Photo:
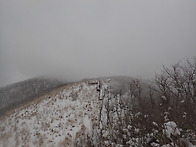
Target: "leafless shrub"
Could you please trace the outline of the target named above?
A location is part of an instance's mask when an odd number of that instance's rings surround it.
[[[157,145],[160,146],[164,145],[177,146],[184,146],[192,144],[196,144],[196,138],[194,134],[196,134],[196,61],[196,57],[192,61],[188,60],[185,62],[181,62],[172,66],[173,67],[168,68],[164,66],[162,73],[156,76],[154,82],[146,83],[139,79],[133,79],[129,85],[129,95],[124,96],[121,90],[110,93],[106,91],[103,99],[102,100],[102,104],[100,111],[99,126],[95,127],[92,134],[96,137],[96,143],[90,135],[89,138],[81,138],[80,145],[88,142],[89,146],[115,146],[119,145],[128,146],[153,146]],[[178,134],[172,134],[168,136],[165,124],[169,122],[173,122],[179,128],[174,128],[180,130]]]

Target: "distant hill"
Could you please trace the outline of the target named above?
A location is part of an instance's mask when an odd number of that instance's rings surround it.
[[[35,78],[26,80],[21,82],[16,83],[2,88],[0,88],[0,115],[4,114],[5,112],[14,108],[17,106],[18,106],[25,102],[30,101],[39,96],[45,93],[50,91],[50,90],[60,86],[64,83],[62,83],[56,80],[40,77],[39,78]]]

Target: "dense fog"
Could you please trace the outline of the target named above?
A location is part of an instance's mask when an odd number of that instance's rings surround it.
[[[180,0],[169,0],[159,1],[155,0],[145,1],[138,1],[100,0],[92,1],[88,0],[82,1],[65,1],[61,0],[57,1],[47,0],[38,1],[12,0],[0,0],[0,87],[19,81],[41,75],[47,75],[67,80],[77,80],[85,78],[108,76],[116,75],[135,76],[139,75],[143,78],[153,78],[155,73],[160,71],[163,65],[167,66],[175,63],[179,61],[196,55],[196,16],[196,1],[192,0],[188,1]]]

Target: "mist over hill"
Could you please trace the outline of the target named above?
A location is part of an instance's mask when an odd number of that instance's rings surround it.
[[[56,85],[54,81],[39,79],[28,82],[10,87],[20,87],[18,88],[6,88],[14,91],[17,89],[16,96],[24,94],[29,97],[20,100],[29,102],[0,117],[0,146],[38,146],[81,147],[85,146],[106,147],[110,146],[117,147],[131,146],[152,147],[196,147],[196,64],[196,57],[191,60],[187,60],[186,62],[178,63],[170,67],[164,67],[162,73],[156,76],[154,81],[145,81],[138,78],[126,77],[121,76],[87,79],[53,88],[49,91],[41,92],[36,96],[36,99],[30,99],[29,93],[37,94],[40,89],[40,91],[53,85]],[[13,103],[5,103],[10,107],[18,102],[13,99]],[[25,85],[27,83],[30,85]]]
[[[41,77],[36,77],[38,78],[34,78],[30,79],[20,82],[11,85],[5,86],[7,87],[0,88],[0,115],[1,115],[7,111],[12,109],[20,105],[25,102],[31,101],[37,97],[44,94],[45,93],[50,91],[50,90],[55,88],[63,84],[62,82],[52,79]]]
[[[36,146],[81,147],[85,146],[100,147],[114,146],[115,147],[133,146],[150,147],[168,147],[173,146],[180,147],[184,144],[188,147],[195,147],[196,141],[196,137],[193,120],[189,120],[189,115],[194,116],[194,113],[192,114],[185,110],[176,112],[173,104],[165,105],[165,101],[153,101],[163,97],[162,93],[155,95],[152,88],[148,88],[148,84],[138,79],[127,77],[109,77],[103,78],[91,79],[80,81],[63,86],[43,95],[38,101],[36,100],[28,104],[17,109],[12,113],[0,118],[0,146]],[[177,112],[179,116],[172,114]],[[181,105],[186,103],[180,102]],[[192,126],[188,124],[192,122]],[[166,100],[168,97],[164,97]]]

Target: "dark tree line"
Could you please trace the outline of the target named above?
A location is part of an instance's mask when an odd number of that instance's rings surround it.
[[[59,86],[63,84],[58,81],[44,78],[32,78],[34,79],[27,80],[10,85],[2,88],[0,88],[0,115],[1,115],[10,110],[26,102],[30,101],[43,94],[54,88]]]

